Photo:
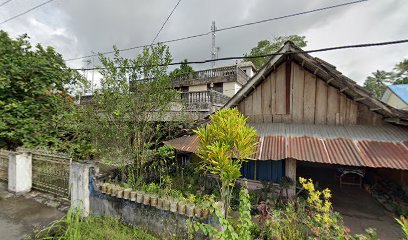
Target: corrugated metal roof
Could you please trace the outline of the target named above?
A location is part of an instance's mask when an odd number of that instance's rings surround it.
[[[403,127],[389,126],[342,126],[299,124],[273,123],[257,123],[250,125],[257,130],[259,137],[256,153],[250,158],[256,160],[279,160],[287,158],[293,158],[298,160],[352,166],[361,166],[377,168],[390,168],[408,170],[408,129]],[[181,151],[196,152],[198,147],[198,141],[197,136],[193,135],[171,140],[166,143]]]
[[[331,163],[323,141],[323,140],[313,137],[304,136],[300,137],[289,137],[288,142],[288,153],[287,158],[293,158],[299,160],[303,160],[308,161],[312,158],[314,162],[325,163]]]
[[[362,140],[357,142],[357,146],[364,157],[371,160],[373,164],[373,167],[381,167],[399,169],[403,169],[408,170],[408,152],[406,147],[404,144],[395,142],[388,142],[366,141]]]
[[[283,136],[268,136],[260,138],[262,139],[262,144],[260,148],[259,155],[258,159],[261,160],[278,159],[282,159],[286,158],[286,138]]]
[[[179,151],[188,152],[197,153],[199,143],[197,135],[191,135],[189,136],[185,136],[174,139],[167,141],[164,142],[164,144],[172,146],[174,148]]]

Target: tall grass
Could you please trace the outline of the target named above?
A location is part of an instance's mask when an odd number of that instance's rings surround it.
[[[102,239],[111,240],[126,240],[130,239],[151,240],[158,240],[155,236],[149,234],[138,228],[128,226],[122,223],[120,219],[106,216],[90,216],[85,218],[81,218],[81,211],[70,209],[65,217],[59,220],[52,222],[49,226],[37,233],[34,239],[49,240],[49,239],[58,240],[104,240]]]

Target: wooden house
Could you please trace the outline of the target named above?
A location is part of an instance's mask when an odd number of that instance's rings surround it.
[[[371,174],[384,174],[403,184],[407,184],[406,171],[408,167],[408,112],[394,108],[378,100],[368,91],[336,70],[336,67],[318,58],[313,57],[288,41],[281,50],[258,72],[223,107],[237,107],[241,113],[248,117],[249,124],[255,128],[259,136],[258,148],[254,157],[244,165],[242,171],[243,177],[257,181],[261,180],[278,181],[280,177],[287,176],[293,179],[303,176],[315,178],[322,177],[335,178],[335,174],[338,169],[352,169],[364,171],[364,177],[368,179]],[[171,140],[165,143],[173,146],[180,153],[196,153],[198,145],[197,137],[193,135]]]

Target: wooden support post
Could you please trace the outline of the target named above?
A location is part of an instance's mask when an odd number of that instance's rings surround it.
[[[294,185],[290,188],[289,189],[288,193],[288,197],[291,198],[295,197],[296,191],[296,160],[291,158],[287,158],[286,160],[285,158],[285,176],[288,177],[294,181]]]

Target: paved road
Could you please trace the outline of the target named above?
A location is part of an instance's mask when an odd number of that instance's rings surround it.
[[[22,239],[26,234],[30,234],[34,228],[44,226],[56,219],[62,218],[63,214],[55,208],[47,206],[32,199],[25,196],[19,196],[17,197],[10,194],[6,191],[6,187],[4,183],[0,182],[0,239],[14,240],[15,239]]]

